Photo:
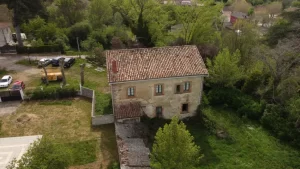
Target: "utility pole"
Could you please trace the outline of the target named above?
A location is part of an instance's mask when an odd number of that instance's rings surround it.
[[[79,58],[81,58],[80,52],[79,39],[80,38],[76,37],[77,42],[77,46],[79,54]]]

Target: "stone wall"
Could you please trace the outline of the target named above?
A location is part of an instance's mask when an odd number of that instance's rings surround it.
[[[181,118],[183,118],[195,115],[197,108],[200,103],[202,93],[203,83],[203,76],[196,76],[192,77],[188,77],[172,78],[149,80],[128,82],[124,83],[112,84],[113,97],[112,97],[114,105],[124,101],[136,101],[140,102],[144,112],[148,117],[152,118],[156,116],[156,107],[162,106],[163,110],[163,117],[169,119],[176,115],[177,115]],[[190,82],[190,92],[182,92],[178,94],[175,93],[176,89],[176,85],[183,85],[184,82]],[[155,96],[155,84],[163,84],[163,95]],[[135,88],[135,96],[129,98],[127,95],[127,90],[130,86]],[[188,104],[188,112],[182,112],[182,104]]]
[[[114,119],[115,119],[113,114],[105,115],[95,115],[95,105],[97,100],[96,99],[95,95],[95,91],[91,89],[84,87],[80,86],[80,95],[86,97],[91,98],[92,100],[92,107],[91,116],[92,126],[96,126],[106,124],[110,124],[114,123]]]

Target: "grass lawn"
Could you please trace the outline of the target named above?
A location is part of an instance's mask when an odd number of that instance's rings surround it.
[[[88,100],[77,98],[59,101],[50,101],[34,102],[36,101],[25,102],[18,108],[17,113],[9,116],[1,117],[0,118],[2,122],[1,137],[23,136],[40,134],[47,137],[62,146],[68,147],[73,153],[73,166],[70,168],[89,168],[93,169],[94,168],[99,169],[99,165],[105,167],[111,162],[118,161],[117,149],[115,140],[114,127],[113,125],[107,125],[95,128],[91,128],[91,119],[90,115],[91,109],[91,104]]]
[[[95,70],[95,67],[89,67],[85,66],[85,72],[84,76],[85,78],[85,82],[84,86],[95,90],[96,94],[96,107],[95,105],[97,115],[106,114],[112,114],[111,99],[110,90],[107,79],[107,75],[105,71],[103,72],[99,72]],[[67,85],[73,86],[79,90],[80,78],[80,64],[85,63],[86,63],[86,59],[82,59],[76,58],[76,61],[74,65],[70,68],[66,68],[65,71]],[[55,87],[60,87],[61,82],[50,82],[48,86],[47,86],[41,82],[40,75],[34,75],[30,77],[31,81],[27,82],[25,91],[25,93],[27,89],[31,90],[35,88],[36,87],[40,87],[42,86],[43,88],[57,86]]]
[[[232,112],[220,109],[209,108],[204,110],[204,114],[208,117],[209,121],[216,123],[216,128],[224,130],[229,134],[229,139],[221,139],[216,137],[216,135],[211,132],[200,122],[188,122],[186,123],[197,144],[201,147],[201,151],[203,152],[205,157],[201,161],[201,166],[198,168],[209,169],[214,169],[218,168],[223,169],[293,169],[300,168],[300,152],[288,146],[281,143],[262,128],[259,124],[253,123],[246,119],[242,119],[238,117]]]

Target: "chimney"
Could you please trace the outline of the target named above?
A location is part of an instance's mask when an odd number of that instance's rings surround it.
[[[117,61],[115,60],[113,60],[112,63],[112,71],[113,73],[117,73],[118,71],[117,65]]]

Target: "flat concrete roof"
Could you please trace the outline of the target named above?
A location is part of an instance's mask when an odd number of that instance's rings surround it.
[[[21,158],[24,153],[26,153],[26,152],[30,145],[32,143],[40,138],[42,138],[42,135],[37,135],[33,136],[16,137],[0,138],[0,169],[5,169],[9,162],[15,158],[18,160]]]

